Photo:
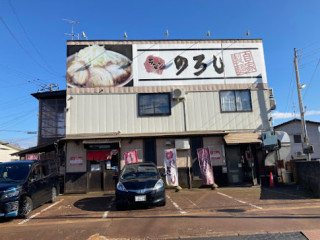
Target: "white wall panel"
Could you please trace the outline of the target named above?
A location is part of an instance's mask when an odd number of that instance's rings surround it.
[[[172,101],[171,116],[141,117],[138,116],[137,105],[137,94],[133,93],[118,93],[116,94],[78,94],[72,95],[72,99],[68,101],[69,112],[67,110],[67,134],[92,134],[111,133],[119,131],[123,134],[128,133],[183,132],[185,127],[183,102]],[[186,96],[185,103],[186,113],[187,131],[225,130],[225,131],[248,130],[268,130],[269,126],[268,119],[269,114],[268,107],[269,101],[267,97],[267,90],[256,90],[251,91],[252,105],[252,112],[220,113],[219,91],[195,92],[189,92]]]

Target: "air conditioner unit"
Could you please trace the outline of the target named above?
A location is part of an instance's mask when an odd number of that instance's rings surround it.
[[[269,93],[269,98],[274,98],[273,89],[271,88],[268,89]]]
[[[172,99],[177,100],[184,99],[185,97],[185,92],[184,88],[176,88],[172,89]]]
[[[276,108],[276,100],[274,99],[270,99],[270,108],[271,110],[275,110]]]
[[[181,150],[190,149],[189,139],[175,139],[175,147],[177,150]]]
[[[295,152],[295,154],[298,158],[299,157],[303,156],[303,153],[299,151]]]

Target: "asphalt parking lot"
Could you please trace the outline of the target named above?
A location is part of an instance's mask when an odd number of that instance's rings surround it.
[[[235,237],[256,234],[303,233],[308,233],[311,237],[320,227],[320,200],[305,190],[293,185],[284,187],[269,188],[251,187],[235,187],[219,188],[218,190],[202,189],[183,190],[179,192],[172,190],[167,190],[167,204],[163,207],[158,207],[131,209],[123,211],[117,211],[115,207],[115,197],[113,192],[101,192],[72,195],[60,195],[54,204],[46,204],[34,210],[28,219],[0,219],[0,239],[108,239],[112,238],[153,239],[166,239],[231,236]]]

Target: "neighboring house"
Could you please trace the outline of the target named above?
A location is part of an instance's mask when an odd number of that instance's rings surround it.
[[[274,130],[279,131],[283,131],[287,132],[290,137],[291,145],[291,152],[289,156],[288,156],[286,160],[295,159],[304,159],[307,157],[303,153],[302,145],[303,141],[301,124],[301,120],[299,119],[293,119],[291,120],[283,123],[276,126],[274,126]],[[314,154],[311,154],[311,159],[320,159],[320,135],[319,130],[320,122],[308,121],[306,121],[307,134],[309,138],[309,143],[313,146],[314,150]]]
[[[10,155],[13,154],[24,149],[21,148],[2,141],[0,141],[0,162],[6,162],[19,160],[19,157],[15,156]]]
[[[31,95],[36,98],[39,102],[39,110],[38,133],[38,139],[37,146],[17,152],[16,154],[22,159],[27,159],[32,160],[36,159],[45,160],[55,160],[60,166],[60,171],[64,172],[63,165],[64,167],[63,158],[64,153],[62,144],[58,144],[58,140],[65,137],[65,116],[66,94],[65,90],[58,91],[38,92]]]

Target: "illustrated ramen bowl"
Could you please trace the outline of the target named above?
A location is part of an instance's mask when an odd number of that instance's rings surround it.
[[[96,87],[104,87],[123,86],[132,80],[132,61],[125,56],[119,53],[108,50],[106,50],[103,46],[93,45],[80,50],[80,51],[68,57],[67,62],[67,85],[70,87],[81,87],[85,88]]]

